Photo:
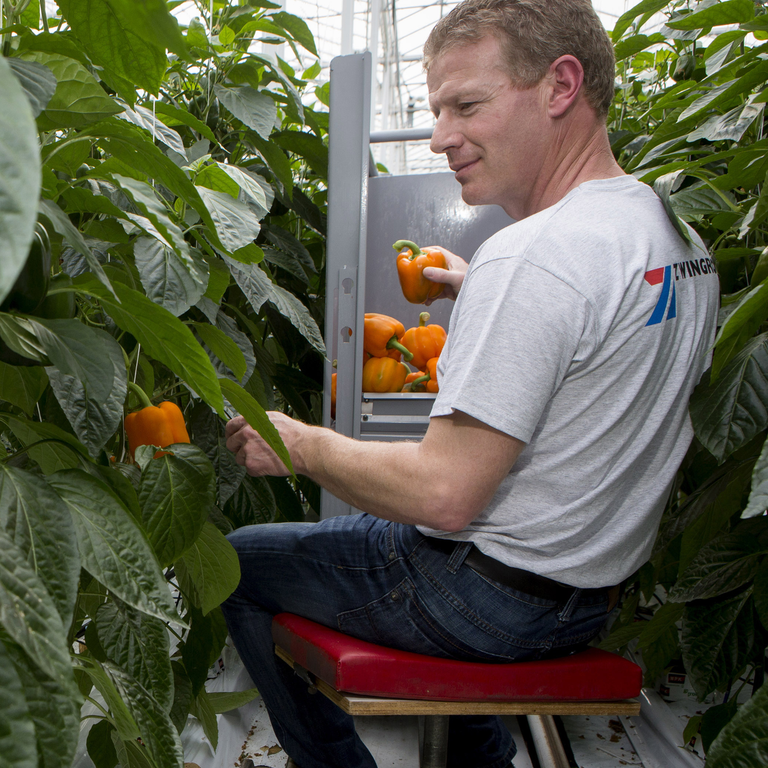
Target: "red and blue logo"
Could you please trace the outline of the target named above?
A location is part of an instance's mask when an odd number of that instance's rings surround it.
[[[646,272],[644,278],[649,284],[653,286],[663,282],[661,293],[654,309],[645,327],[658,324],[663,320],[666,312],[666,319],[668,320],[676,317],[676,301],[675,284],[672,278],[672,266],[669,265]]]

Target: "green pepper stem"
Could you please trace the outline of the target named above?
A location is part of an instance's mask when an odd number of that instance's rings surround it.
[[[420,384],[431,380],[431,376],[427,373],[422,376],[410,382],[411,387],[414,387]]]
[[[386,346],[387,349],[396,349],[401,352],[407,363],[413,358],[413,354],[403,345],[397,340],[397,336],[393,336],[389,341]]]
[[[144,390],[136,384],[134,382],[128,381],[127,384],[129,390],[134,393],[144,407],[152,407],[153,404]]]
[[[430,318],[430,313],[426,312],[422,312],[419,316],[419,327],[425,327]]]
[[[411,241],[405,240],[399,240],[393,244],[393,247],[398,253],[404,249],[408,248],[412,251],[412,255],[408,258],[411,260],[415,258],[416,256],[421,255],[421,250],[418,245]]]

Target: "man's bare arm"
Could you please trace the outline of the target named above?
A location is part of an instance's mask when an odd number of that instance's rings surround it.
[[[269,417],[281,433],[297,473],[305,474],[335,495],[357,508],[388,520],[423,525],[446,531],[461,530],[481,513],[521,452],[525,444],[461,412],[455,412],[452,416],[433,418],[424,439],[419,443],[356,441],[324,428],[310,426],[273,411]],[[227,425],[227,446],[252,475],[288,475],[285,467],[253,429],[240,416]]]

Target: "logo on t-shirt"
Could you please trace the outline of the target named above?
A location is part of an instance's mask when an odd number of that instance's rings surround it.
[[[715,262],[710,258],[702,258],[700,259],[681,262],[647,271],[644,276],[646,281],[652,286],[662,283],[661,293],[646,326],[654,325],[660,323],[666,314],[666,320],[676,317],[676,298],[675,283],[679,280],[703,275],[716,274]],[[674,269],[674,282],[672,277]]]

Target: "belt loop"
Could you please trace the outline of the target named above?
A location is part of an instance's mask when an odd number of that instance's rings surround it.
[[[576,606],[576,604],[583,590],[579,588],[574,588],[573,592],[562,610],[558,615],[558,621],[562,623],[569,621],[572,614]]]
[[[446,564],[446,568],[450,573],[455,574],[462,565],[473,545],[471,541],[467,542],[458,542],[455,547]]]

